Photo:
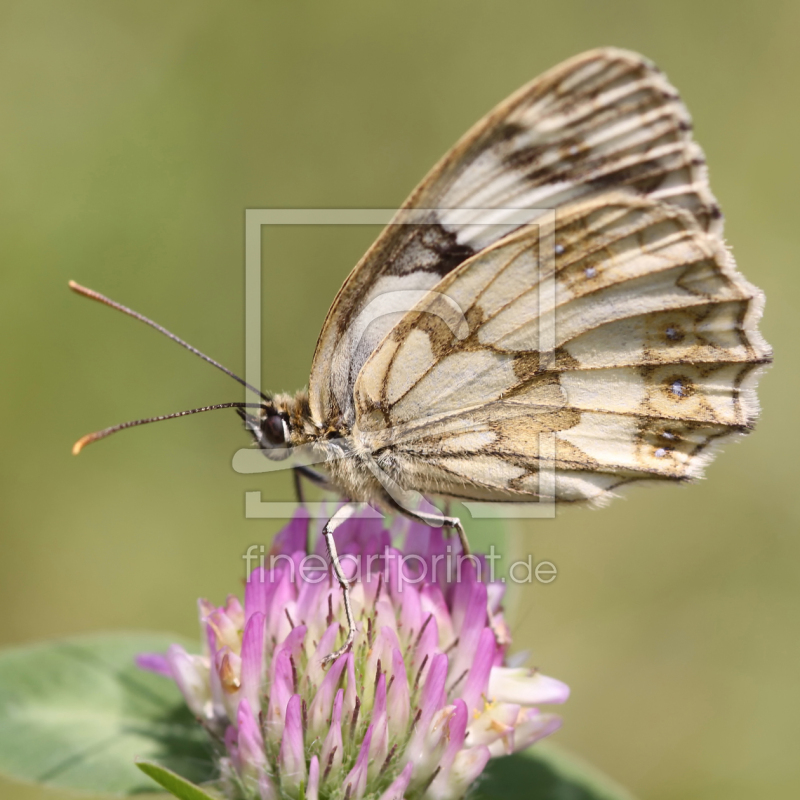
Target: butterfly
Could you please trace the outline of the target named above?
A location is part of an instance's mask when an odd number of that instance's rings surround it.
[[[258,403],[230,403],[124,424],[84,437],[75,448],[131,425],[218,408],[236,407],[257,447],[269,458],[282,459],[301,447],[314,453],[324,472],[299,465],[294,473],[338,492],[346,501],[323,528],[329,554],[344,595],[349,632],[334,658],[350,647],[355,631],[346,578],[338,562],[333,533],[364,503],[429,524],[455,529],[468,549],[460,519],[422,509],[411,500],[423,496],[495,502],[534,502],[549,493],[559,502],[602,502],[624,484],[642,480],[682,482],[698,477],[719,445],[751,430],[759,410],[754,386],[772,353],[757,329],[764,302],[762,293],[742,277],[722,237],[723,217],[710,189],[703,152],[693,139],[690,118],[675,89],[652,63],[638,54],[607,48],[579,55],[530,82],[484,117],[430,171],[346,279],[326,317],[312,363],[308,389],[292,396],[259,394]],[[234,374],[153,322],[74,283],[73,289],[144,320],[241,382]],[[549,463],[553,479],[546,491],[542,480]]]

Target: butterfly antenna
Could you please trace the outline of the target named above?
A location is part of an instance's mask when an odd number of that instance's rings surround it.
[[[189,344],[162,326],[133,310],[114,301],[95,291],[80,285],[73,281],[69,281],[69,288],[78,294],[106,305],[145,323],[217,368],[266,401],[271,401],[270,397],[254,387],[218,362]],[[182,413],[196,413],[200,410],[210,410],[211,407]],[[125,423],[126,427],[134,423]],[[147,422],[162,418],[157,418],[153,420],[144,420]]]
[[[73,455],[77,455],[86,445],[107,437],[116,432],[129,428],[151,423],[195,414],[218,409],[235,408],[241,413],[243,408],[260,408],[259,404],[236,402],[225,403],[187,410],[170,414],[126,422],[86,435],[77,441],[73,446],[72,451]]]

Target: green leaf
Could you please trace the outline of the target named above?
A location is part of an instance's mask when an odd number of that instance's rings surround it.
[[[137,759],[135,763],[143,772],[180,800],[219,800],[219,795],[212,794],[170,770],[154,762]]]
[[[55,787],[121,795],[158,791],[134,763],[134,758],[153,759],[196,783],[210,779],[212,772],[211,752],[206,736],[189,711],[172,680],[138,669],[133,660],[141,652],[163,652],[180,638],[161,634],[132,633],[87,636],[0,651],[0,772],[14,778]]]
[[[594,768],[550,742],[542,742],[522,753],[491,760],[479,782],[473,800],[634,800],[631,794]]]

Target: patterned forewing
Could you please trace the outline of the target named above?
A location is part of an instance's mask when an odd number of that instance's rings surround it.
[[[720,213],[708,187],[703,154],[691,137],[689,116],[674,89],[652,63],[635,54],[610,48],[585,53],[557,67],[520,90],[479,122],[429,173],[348,278],[331,307],[319,339],[310,377],[310,405],[318,424],[347,429],[353,421],[352,389],[360,369],[383,338],[410,307],[403,292],[428,290],[466,260],[548,209],[605,193],[614,186],[688,210],[701,230],[721,231]]]
[[[538,495],[541,458],[555,459],[557,499],[580,500],[601,497],[617,486],[635,479],[688,479],[699,475],[713,444],[749,429],[756,418],[755,379],[771,353],[756,329],[762,308],[762,294],[739,274],[719,238],[703,230],[694,216],[676,206],[618,191],[568,206],[558,214],[554,261],[540,258],[537,226],[514,234],[464,263],[445,278],[395,326],[362,368],[354,392],[358,432],[383,467],[402,484],[420,491],[491,500],[531,499]],[[555,351],[540,353],[539,331],[555,328]],[[547,304],[543,286],[555,283],[555,303]]]

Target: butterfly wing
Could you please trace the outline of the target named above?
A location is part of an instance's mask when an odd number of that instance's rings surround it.
[[[698,477],[714,445],[751,427],[757,414],[755,379],[771,353],[757,329],[763,303],[762,293],[743,279],[717,235],[705,231],[696,216],[678,207],[629,192],[614,192],[568,206],[558,213],[554,264],[540,257],[537,226],[523,229],[463,263],[442,280],[390,332],[361,369],[354,391],[357,430],[381,468],[401,485],[425,493],[486,500],[531,500],[539,494],[543,458],[555,464],[555,496],[560,500],[598,499],[623,483],[639,479],[681,480]],[[549,353],[540,348],[542,331],[555,330],[555,349]]]
[[[629,187],[631,191],[687,209],[702,230],[720,232],[722,219],[708,187],[702,151],[691,138],[689,117],[676,92],[654,65],[639,55],[614,49],[600,49],[573,58],[522,88],[475,125],[435,167],[409,197],[393,223],[387,227],[349,276],[329,311],[317,345],[310,378],[309,397],[313,418],[321,423],[349,426],[353,421],[352,390],[359,371],[382,338],[423,293],[466,260],[546,210],[606,192],[611,187]]]

